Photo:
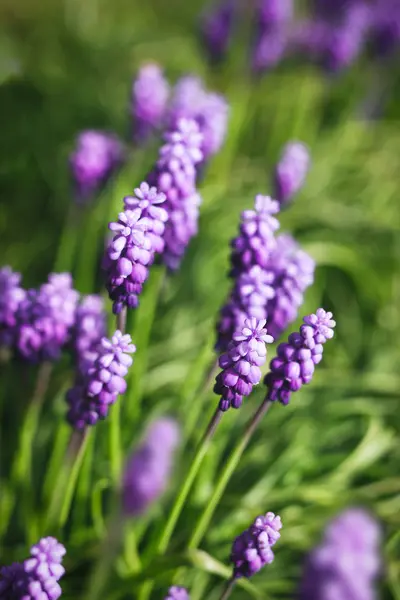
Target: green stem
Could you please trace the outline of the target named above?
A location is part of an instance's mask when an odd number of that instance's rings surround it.
[[[255,430],[259,424],[262,418],[268,411],[272,403],[267,399],[265,399],[249,422],[243,436],[235,448],[228,460],[223,470],[212,495],[205,507],[195,527],[191,539],[190,537],[188,548],[191,549],[197,548],[206,532],[212,517],[226,487],[235,469]]]
[[[138,550],[135,532],[133,523],[131,523],[126,525],[125,541],[124,546],[124,550],[125,560],[129,569],[131,573],[135,573],[141,571],[141,563],[139,555]]]
[[[85,597],[89,600],[98,600],[104,596],[104,591],[106,587],[115,557],[117,556],[121,540],[123,529],[125,524],[120,514],[116,514],[109,524],[107,536],[102,543],[100,557],[90,579],[88,591]]]
[[[74,450],[74,455],[71,460],[72,468],[70,471],[66,488],[61,507],[58,524],[61,529],[64,526],[68,518],[79,474],[91,432],[86,429],[81,435],[77,446]]]
[[[54,268],[54,272],[68,271],[72,271],[79,236],[78,223],[81,216],[81,208],[71,201],[66,218],[58,247]]]
[[[19,448],[12,467],[12,480],[17,484],[23,484],[24,488],[30,488],[31,484],[31,461],[33,453],[32,448],[35,435],[40,414],[48,387],[53,366],[51,362],[44,362],[40,367],[38,372],[35,389],[26,413],[24,421],[21,430]]]
[[[122,454],[121,431],[121,421],[120,417],[121,413],[120,399],[118,398],[116,403],[112,406],[109,421],[109,448],[111,471],[111,477],[114,485],[118,485],[120,479],[122,467]],[[125,306],[116,317],[116,328],[124,335],[126,330],[127,310]]]
[[[166,524],[161,534],[157,547],[158,553],[165,553],[177,522],[194,481],[209,447],[213,436],[222,417],[223,412],[217,409],[214,414],[207,428],[206,432],[193,460],[189,471],[177,496]]]
[[[220,598],[220,600],[227,600],[227,599],[230,595],[236,583],[236,579],[232,576],[225,585],[224,590]]]

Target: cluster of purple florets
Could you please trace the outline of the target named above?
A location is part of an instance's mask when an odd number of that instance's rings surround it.
[[[7,567],[0,568],[0,598],[6,600],[56,600],[61,596],[62,592],[59,581],[66,571],[61,563],[66,552],[65,547],[53,537],[45,537],[31,548],[31,557],[20,563],[14,563]]]
[[[113,303],[113,312],[118,315],[124,307],[135,308],[138,304],[138,297],[141,293],[143,284],[148,277],[150,265],[154,262],[155,254],[164,252],[164,244],[165,224],[168,219],[168,214],[165,208],[165,194],[158,192],[156,188],[150,186],[146,183],[142,183],[135,191],[134,195],[125,197],[124,202],[124,211],[119,214],[118,221],[109,224],[109,228],[114,234],[106,250],[103,262],[103,268],[106,274],[106,286]]]
[[[71,425],[78,430],[82,430],[87,426],[95,425],[99,420],[105,419],[108,414],[111,405],[115,403],[119,394],[123,394],[126,390],[127,385],[125,379],[133,360],[130,355],[136,351],[136,347],[132,343],[130,335],[121,333],[118,329],[111,338],[102,338],[93,355],[91,364],[86,364],[86,373],[78,372],[75,384],[67,393],[66,399],[69,406],[67,418]]]
[[[168,593],[164,600],[190,600],[190,596],[188,592],[184,587],[178,586],[173,586],[169,588]]]
[[[254,25],[252,38],[251,63],[253,71],[257,73],[273,68],[287,56],[294,56],[300,53],[330,71],[337,71],[350,66],[369,44],[377,55],[386,55],[398,49],[400,41],[400,3],[396,0],[377,0],[373,2],[366,0],[316,0],[312,2],[310,16],[299,22],[295,21],[294,0],[261,0],[241,6],[240,2],[221,0],[218,5],[201,18],[201,32],[207,51],[212,58],[219,60],[225,56],[232,41],[235,25],[242,17],[240,10],[254,10],[252,21]]]
[[[274,554],[272,548],[280,537],[280,531],[282,524],[280,517],[272,512],[269,512],[256,518],[253,524],[234,540],[231,553],[231,561],[233,564],[233,574],[235,578],[250,578],[255,574],[264,566],[271,563],[274,559]]]
[[[148,63],[140,68],[137,75],[132,84],[131,107],[131,113],[133,124],[133,137],[138,142],[144,142],[156,130],[162,126],[165,118],[170,91],[170,86],[164,76],[162,69],[155,63]]]
[[[270,370],[265,379],[265,383],[268,389],[268,398],[272,401],[278,401],[284,404],[289,404],[292,392],[298,391],[303,385],[311,381],[316,365],[321,361],[325,342],[333,337],[334,333],[333,329],[336,324],[332,317],[332,313],[320,308],[315,313],[303,318],[303,324],[298,332],[290,334],[287,343],[281,343],[277,350],[277,357],[271,361]]]

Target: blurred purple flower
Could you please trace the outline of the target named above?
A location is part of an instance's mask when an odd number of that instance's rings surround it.
[[[20,286],[21,276],[18,272],[14,272],[10,267],[6,266],[0,269],[0,346],[12,346],[14,339],[16,320],[16,313],[19,306],[26,296],[25,290]]]
[[[30,289],[19,305],[16,315],[15,336],[14,340],[17,351],[21,357],[29,361],[34,362],[45,360],[57,360],[64,345],[68,342],[74,322],[79,295],[72,287],[72,276],[68,273],[54,273],[49,275],[48,282],[44,284],[37,290]]]
[[[313,283],[314,278],[315,262],[307,253],[303,251],[294,239],[288,234],[282,234],[276,238],[276,247],[270,256],[267,270],[273,274],[273,280],[271,284],[274,290],[274,296],[269,299],[265,309],[268,316],[268,330],[276,341],[291,323],[296,320],[299,309],[303,302],[305,290]]]
[[[220,150],[224,141],[226,134],[229,115],[229,107],[224,97],[215,93],[207,92],[204,87],[201,79],[193,76],[185,76],[180,79],[176,85],[171,103],[168,122],[171,129],[175,128],[181,119],[192,119],[196,121],[202,134],[201,149],[203,156],[201,160],[206,161]]]
[[[163,494],[169,482],[173,463],[174,452],[179,443],[180,437],[178,425],[173,419],[161,418],[151,424],[148,430],[144,441],[128,460],[124,474],[122,495],[123,511],[126,516],[136,516],[145,512],[155,500]]]
[[[270,372],[266,375],[264,382],[267,387],[267,398],[272,401],[279,401],[285,405],[289,403],[292,392],[298,391],[304,384],[308,384],[311,380],[316,366],[322,359],[323,351],[323,344],[334,335],[333,329],[336,325],[331,313],[319,308],[315,313],[303,318],[303,324],[300,328],[300,332],[290,334],[287,343],[281,343],[277,349],[277,356],[270,362]]]
[[[257,517],[252,525],[235,539],[232,547],[231,558],[234,568],[234,578],[240,578],[244,577],[249,578],[255,574],[264,566],[271,563],[274,559],[274,555],[272,547],[280,537],[280,530],[282,526],[280,517],[271,512],[269,512],[264,515]]]
[[[71,346],[73,350],[78,370],[84,375],[89,367],[93,362],[97,349],[102,337],[106,336],[106,327],[107,315],[104,306],[104,302],[102,297],[98,295],[87,295],[82,298],[81,302],[76,310],[75,322],[72,331],[71,338]]]
[[[375,586],[376,579],[380,572],[382,562],[380,550],[381,531],[375,519],[362,508],[351,508],[344,511],[328,525],[322,543],[310,553],[305,564],[298,596],[300,600],[332,600],[337,598],[349,600],[376,600],[378,596]]]
[[[135,191],[135,196],[129,196],[124,198],[125,210],[119,214],[118,222],[109,223],[109,229],[114,232],[114,236],[108,246],[103,261],[103,269],[106,274],[106,286],[113,304],[113,312],[116,314],[120,313],[123,307],[134,308],[138,305],[138,297],[149,274],[149,267],[153,263],[156,253],[163,253],[164,247],[165,223],[169,216],[164,203],[166,198],[165,194],[144,182]]]
[[[131,112],[133,120],[133,130],[135,140],[139,142],[145,141],[152,133],[162,125],[165,116],[170,90],[169,85],[163,74],[162,69],[156,63],[149,63],[141,67],[132,85]]]
[[[284,146],[279,162],[275,167],[274,179],[275,187],[274,196],[281,205],[286,205],[303,186],[306,177],[310,167],[310,155],[307,146],[300,142],[292,141]]]
[[[197,233],[199,209],[201,198],[197,192],[196,185],[196,168],[203,158],[200,148],[203,139],[198,126],[194,120],[180,119],[174,128],[165,134],[165,143],[160,150],[158,160],[154,169],[148,177],[149,182],[165,194],[167,199],[164,206],[168,216],[163,237],[165,246],[162,255],[163,262],[172,270],[176,270],[179,266],[191,238]]]
[[[397,0],[378,0],[371,8],[370,33],[374,51],[380,56],[385,56],[399,49],[400,41],[400,2]]]
[[[130,335],[121,333],[118,329],[110,339],[103,337],[98,347],[97,351],[92,358],[92,364],[87,366],[86,374],[78,373],[75,384],[67,393],[66,398],[69,408],[67,419],[74,428],[82,430],[87,426],[96,424],[99,420],[107,417],[110,406],[116,402],[119,394],[124,394],[127,386],[125,379],[133,360],[130,354],[136,353],[136,347],[132,343]]]
[[[190,600],[190,597],[188,592],[185,588],[178,586],[173,586],[169,588],[168,593],[164,600]]]
[[[69,161],[71,173],[75,188],[76,198],[77,202],[84,202],[89,200],[107,180],[113,172],[122,162],[124,153],[122,144],[115,134],[92,130],[87,130],[80,133],[77,138],[75,148],[70,157]]]
[[[274,68],[282,59],[287,51],[289,40],[289,25],[293,17],[293,0],[258,0],[256,10],[254,39],[252,49],[252,70],[257,73]]]
[[[266,343],[273,343],[273,338],[268,334],[265,328],[266,320],[244,319],[244,324],[234,333],[226,352],[219,357],[219,365],[222,370],[217,376],[213,391],[222,397],[219,404],[220,410],[225,411],[231,407],[236,409],[242,406],[243,398],[251,393],[253,386],[258,384],[261,379],[261,372],[260,367],[265,363],[267,354]]]
[[[209,55],[212,60],[219,61],[224,58],[228,50],[229,45],[231,41],[236,19],[237,21],[238,4],[237,0],[222,0],[217,6],[207,10],[202,19],[200,29],[204,45]]]

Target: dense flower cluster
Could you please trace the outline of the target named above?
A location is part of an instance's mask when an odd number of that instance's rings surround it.
[[[315,313],[303,318],[303,324],[298,332],[290,334],[287,343],[281,343],[277,349],[277,357],[270,362],[270,371],[266,376],[264,381],[268,389],[267,396],[270,401],[279,401],[285,405],[289,403],[292,392],[298,391],[303,385],[311,381],[316,365],[321,361],[323,353],[323,346],[327,340],[332,338],[334,334],[333,329],[336,323],[332,318],[332,313],[320,308]]]
[[[272,562],[274,558],[272,547],[280,537],[280,530],[282,526],[280,517],[269,511],[265,516],[263,515],[257,517],[252,525],[235,539],[232,548],[231,555],[231,559],[234,569],[234,577],[239,578],[244,577],[249,578],[255,574],[264,566]]]
[[[253,318],[244,320],[244,325],[234,333],[225,353],[220,356],[219,365],[222,370],[217,376],[213,392],[221,396],[219,406],[220,410],[225,411],[232,407],[237,409],[242,405],[243,397],[250,394],[254,386],[261,381],[261,372],[260,367],[265,363],[267,354],[266,343],[273,343],[273,338],[267,334],[265,327],[266,321]]]
[[[202,135],[201,144],[202,160],[206,161],[219,151],[225,139],[229,115],[229,107],[224,97],[218,94],[209,92],[204,88],[203,83],[201,79],[193,76],[187,76],[180,79],[176,85],[170,107],[168,120],[170,128],[174,129],[182,118],[194,120],[197,124]]]
[[[13,344],[16,321],[16,313],[20,303],[24,300],[26,293],[24,289],[20,286],[21,276],[18,272],[14,272],[10,267],[6,266],[0,269],[0,346],[10,346]]]
[[[125,377],[133,361],[130,355],[136,351],[136,347],[132,344],[130,335],[121,333],[118,329],[110,339],[102,338],[96,352],[92,358],[92,364],[87,366],[86,374],[78,373],[76,383],[67,393],[66,399],[69,406],[67,418],[71,425],[80,431],[90,425],[95,425],[100,419],[104,419],[108,414],[110,406],[115,403],[119,394],[123,394],[126,390],[126,385]]]
[[[190,239],[197,233],[199,210],[201,198],[196,189],[196,167],[203,159],[201,148],[203,138],[195,121],[188,119],[179,119],[175,127],[165,134],[165,143],[160,150],[158,160],[154,169],[148,177],[148,181],[166,195],[165,207],[168,217],[163,238],[165,246],[162,256],[163,261],[172,271],[178,268]]]
[[[14,563],[8,567],[0,568],[0,598],[7,600],[57,600],[63,593],[58,582],[64,574],[65,570],[61,563],[66,552],[65,547],[53,537],[45,537],[31,548],[31,556],[22,563]]]
[[[178,426],[174,420],[164,418],[156,421],[150,426],[143,444],[135,451],[127,463],[124,476],[122,498],[124,514],[128,516],[135,516],[143,513],[153,502],[159,498],[166,488],[171,474],[173,455],[180,438]]]
[[[315,262],[306,252],[302,250],[294,239],[288,234],[282,234],[276,238],[276,246],[269,259],[268,270],[274,275],[271,284],[274,290],[274,295],[268,301],[266,307],[269,333],[277,340],[291,323],[297,318],[298,310],[304,301],[304,292],[313,282],[314,278]]]
[[[274,196],[282,206],[287,204],[302,187],[310,166],[310,157],[308,149],[302,142],[290,142],[284,148],[280,159],[275,169],[274,178],[275,189]]]
[[[376,600],[378,596],[375,583],[381,569],[380,546],[381,533],[378,524],[367,512],[360,508],[351,508],[346,510],[333,520],[326,529],[323,542],[311,552],[306,562],[298,596],[300,600],[330,600],[334,598],[353,600]]]
[[[37,362],[41,360],[57,360],[62,348],[68,341],[74,321],[79,295],[72,287],[72,276],[68,273],[54,273],[49,275],[48,282],[44,284],[37,290],[28,290],[18,307],[15,317],[16,321],[14,335],[14,341],[16,350],[21,357],[32,362]]]
[[[77,367],[80,373],[85,374],[88,368],[93,362],[97,348],[102,338],[106,333],[106,314],[102,297],[98,295],[88,295],[83,297],[79,305],[76,310],[75,321],[71,335],[71,346],[74,354]]]
[[[136,141],[145,141],[153,131],[161,126],[165,116],[170,90],[169,85],[163,74],[162,69],[156,64],[150,63],[145,65],[140,69],[132,87],[131,108],[131,113],[133,120],[133,134]]]
[[[236,20],[237,20],[238,4],[237,0],[222,0],[217,6],[207,11],[203,17],[200,28],[200,32],[206,49],[209,54],[211,59],[218,61],[225,57],[228,50]]]
[[[70,168],[75,188],[77,201],[81,202],[89,199],[106,181],[113,172],[122,162],[124,151],[121,143],[114,134],[93,130],[86,130],[79,134],[76,141],[76,146],[70,157]]]
[[[185,588],[178,586],[173,586],[169,588],[168,593],[164,600],[190,600],[190,597],[188,592]]]
[[[135,196],[129,196],[124,199],[125,205],[125,210],[119,214],[118,222],[109,223],[109,229],[115,234],[107,247],[103,262],[103,267],[107,279],[106,286],[113,303],[113,310],[115,314],[120,313],[124,306],[135,308],[138,304],[138,297],[149,274],[149,267],[153,263],[156,253],[163,252],[164,248],[165,223],[168,218],[167,210],[159,205],[165,202],[166,197],[164,193],[159,193],[156,188],[150,186],[146,183],[142,183],[139,188],[135,189]]]

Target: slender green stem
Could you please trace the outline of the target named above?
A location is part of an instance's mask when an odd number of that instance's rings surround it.
[[[233,575],[227,582],[224,588],[224,590],[220,598],[220,600],[227,600],[233,590],[234,587],[236,582],[236,580]]]
[[[90,578],[88,591],[85,597],[88,600],[98,600],[104,596],[104,592],[112,567],[114,561],[119,549],[124,525],[124,521],[120,514],[115,514],[108,526],[108,532],[102,544],[99,559]]]
[[[30,487],[31,479],[31,461],[33,453],[32,448],[40,414],[48,387],[53,366],[51,362],[44,362],[40,367],[38,372],[35,389],[26,413],[24,421],[21,430],[19,448],[12,467],[12,480],[18,484],[24,484],[25,487]]]
[[[135,573],[141,571],[141,563],[138,551],[135,531],[133,522],[126,525],[125,541],[124,548],[124,552],[125,560],[129,569],[131,573]]]
[[[80,214],[83,209],[72,201],[69,206],[68,213],[65,220],[60,242],[58,246],[56,258],[54,266],[54,271],[58,272],[63,271],[72,271],[79,237],[79,231],[78,226]]]
[[[120,479],[122,467],[122,453],[121,430],[121,410],[119,398],[116,403],[112,406],[109,421],[109,448],[111,471],[111,475],[114,485],[118,485]],[[126,331],[127,309],[125,306],[116,318],[116,327],[123,335]]]
[[[61,507],[58,524],[61,529],[64,526],[68,518],[79,474],[87,446],[90,436],[90,430],[86,429],[81,435],[77,446],[74,450],[74,455],[72,458],[72,468],[69,474],[68,479],[67,488],[66,488]]]
[[[126,330],[127,310],[125,306],[117,316],[116,319],[116,323],[117,329],[123,333],[124,334]]]
[[[216,508],[229,481],[240,460],[240,459],[261,419],[267,413],[272,403],[266,398],[262,403],[249,422],[246,428],[245,432],[229,458],[223,470],[211,497],[207,503],[194,529],[192,536],[189,541],[189,549],[197,548],[206,532]]]
[[[191,466],[187,475],[172,507],[170,515],[162,532],[157,547],[158,553],[164,553],[167,548],[175,527],[191,488],[209,447],[213,436],[222,417],[223,412],[217,409],[214,414],[208,426],[205,434],[193,460]]]

